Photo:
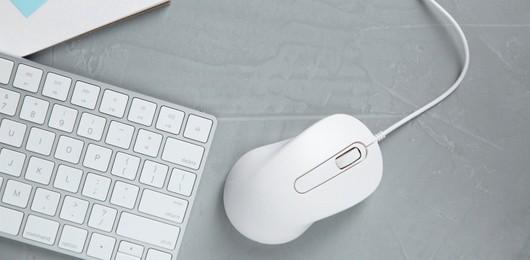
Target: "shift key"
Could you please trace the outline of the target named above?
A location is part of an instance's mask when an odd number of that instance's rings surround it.
[[[174,226],[125,212],[123,212],[116,232],[119,235],[150,244],[172,250],[175,248],[178,236],[180,231],[179,227]]]

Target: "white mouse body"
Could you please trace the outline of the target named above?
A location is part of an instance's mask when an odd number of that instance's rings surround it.
[[[363,123],[351,116],[339,114],[322,119],[293,139],[257,148],[247,153],[234,165],[227,178],[224,191],[224,205],[228,217],[236,229],[247,237],[258,242],[268,244],[279,244],[288,242],[298,237],[308,229],[314,222],[338,213],[355,205],[369,196],[379,185],[382,175],[382,157],[380,148],[373,134]]]

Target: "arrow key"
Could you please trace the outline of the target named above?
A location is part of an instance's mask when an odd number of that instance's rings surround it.
[[[118,251],[128,255],[141,258],[144,250],[144,247],[140,245],[134,244],[127,241],[121,241],[119,247]]]
[[[116,239],[103,235],[97,233],[93,233],[91,237],[89,246],[87,250],[87,255],[100,259],[111,259]]]

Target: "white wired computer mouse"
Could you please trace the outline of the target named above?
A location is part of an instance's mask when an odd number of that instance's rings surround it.
[[[465,60],[461,73],[453,85],[439,97],[388,128],[374,135],[362,122],[351,116],[342,114],[332,115],[319,121],[292,139],[260,147],[250,151],[240,158],[230,171],[226,180],[224,191],[224,205],[228,218],[237,230],[250,239],[265,244],[279,244],[291,241],[303,234],[313,223],[347,209],[361,202],[376,190],[382,178],[383,164],[379,142],[389,133],[440,102],[448,96],[459,86],[467,71],[469,63],[469,50],[466,38],[457,22],[434,0],[426,0],[435,8],[445,15],[457,30],[464,47]]]
[[[339,114],[330,116],[318,122],[293,139],[257,148],[244,155],[233,167],[226,181],[224,196],[225,209],[230,220],[239,232],[251,239],[266,244],[276,244],[288,242],[296,238],[309,228],[315,221],[325,218],[351,207],[365,199],[376,189],[380,182],[383,168],[381,151],[375,137],[363,123],[351,116]]]

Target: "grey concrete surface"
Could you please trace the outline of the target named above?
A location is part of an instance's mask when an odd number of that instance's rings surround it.
[[[362,204],[335,216],[316,223],[299,239],[285,245],[267,246],[250,241],[234,230],[224,213],[222,195],[224,180],[233,163],[249,149],[292,137],[327,114],[344,113],[356,116],[376,133],[434,98],[454,81],[462,65],[461,49],[446,21],[438,18],[420,1],[366,0],[277,1],[239,0],[174,0],[170,5],[64,43],[28,57],[34,61],[205,111],[218,116],[218,130],[180,253],[180,259],[530,259],[530,2],[522,0],[439,0],[461,24],[469,39],[472,58],[469,73],[462,85],[450,98],[413,122],[407,124],[382,142],[384,165],[383,181],[377,191]],[[0,259],[63,259],[67,257],[0,238]]]

